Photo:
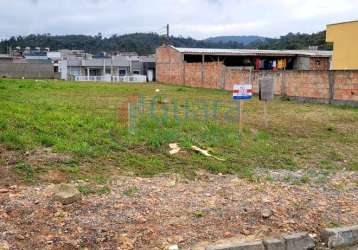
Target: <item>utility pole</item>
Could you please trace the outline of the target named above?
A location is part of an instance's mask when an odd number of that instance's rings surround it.
[[[166,37],[166,44],[169,45],[170,41],[170,27],[168,23],[166,27],[167,32]]]

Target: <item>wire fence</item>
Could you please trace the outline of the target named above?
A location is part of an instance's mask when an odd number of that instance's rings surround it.
[[[128,131],[131,133],[135,133],[137,127],[143,119],[148,119],[155,120],[159,124],[164,123],[170,120],[177,122],[192,122],[215,123],[219,123],[224,126],[228,125],[232,126],[238,124],[240,117],[240,106],[238,102],[206,98],[195,98],[197,99],[181,96],[177,96],[173,98],[163,94],[159,94],[153,97],[146,97],[143,95],[139,95],[136,97],[132,97],[120,108],[120,117],[124,118],[126,112]]]

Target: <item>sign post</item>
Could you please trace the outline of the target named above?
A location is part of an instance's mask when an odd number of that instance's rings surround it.
[[[244,104],[243,100],[250,100],[252,97],[252,85],[250,84],[235,84],[233,90],[233,100],[235,100],[239,101],[239,132],[241,136],[243,129],[243,108]]]
[[[267,109],[268,101],[273,99],[274,97],[274,82],[273,78],[269,77],[263,77],[263,78],[259,80],[259,97],[260,101],[264,101],[264,122],[265,128],[268,128],[268,118]]]

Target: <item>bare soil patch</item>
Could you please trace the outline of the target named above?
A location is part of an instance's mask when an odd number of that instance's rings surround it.
[[[82,201],[66,206],[52,200],[53,185],[29,186],[20,186],[11,188],[5,193],[0,193],[0,241],[5,242],[15,249],[78,249],[82,248],[95,249],[165,249],[172,244],[178,244],[182,249],[187,249],[195,243],[203,241],[214,241],[232,236],[258,238],[265,236],[277,236],[284,233],[303,231],[317,233],[323,226],[351,225],[358,223],[358,205],[357,186],[353,184],[357,180],[357,175],[350,173],[332,176],[326,184],[320,185],[309,183],[298,185],[278,181],[274,182],[263,181],[255,183],[231,175],[221,176],[201,172],[197,180],[190,181],[177,175],[169,175],[150,178],[128,177],[115,177],[105,186],[111,191],[107,193],[89,193],[83,197]],[[103,186],[77,181],[75,185],[99,191]],[[335,183],[343,182],[352,184],[341,190]],[[268,210],[272,210],[272,215],[262,215]]]

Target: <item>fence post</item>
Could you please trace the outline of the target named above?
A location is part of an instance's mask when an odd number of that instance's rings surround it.
[[[201,87],[205,87],[202,85],[204,85],[204,81],[205,75],[204,77],[205,72],[203,71],[205,71],[204,66],[205,68],[205,56],[206,55],[202,54],[202,58],[201,69]]]
[[[184,87],[186,84],[186,64],[183,58],[183,81]]]
[[[286,73],[285,71],[281,71],[281,97],[285,97],[287,96],[286,87]]]
[[[222,65],[221,80],[221,88],[224,89],[225,89],[226,81],[226,67],[223,63]]]
[[[189,117],[189,100],[187,99],[185,99],[184,110],[184,118],[186,122],[188,121]]]
[[[128,102],[128,132],[132,134],[136,133],[135,132],[136,120],[135,122],[136,116],[135,111],[136,113],[135,107],[136,105],[132,103]]]
[[[334,75],[334,71],[330,70],[329,72],[328,70],[329,86],[329,101],[328,99],[329,104],[332,104],[334,100],[334,88],[335,82]]]

